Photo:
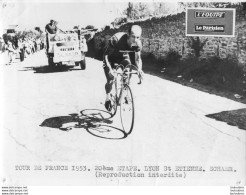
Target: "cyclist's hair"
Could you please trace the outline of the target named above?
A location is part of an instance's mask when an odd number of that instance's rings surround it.
[[[142,28],[138,25],[133,25],[128,29],[128,33],[131,34],[132,32],[136,30],[136,31],[140,31],[140,35],[142,32]]]

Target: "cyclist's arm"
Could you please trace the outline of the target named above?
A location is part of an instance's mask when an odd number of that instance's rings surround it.
[[[108,55],[105,55],[104,58],[104,64],[110,68],[111,67],[108,59]]]
[[[137,67],[138,67],[139,73],[138,75],[140,80],[138,84],[141,84],[144,76],[144,74],[142,70],[142,65],[141,52],[139,51],[135,53],[135,59]]]
[[[110,64],[109,59],[108,61],[108,56],[112,54],[114,52],[114,48],[109,44],[111,43],[108,43],[104,52],[103,57],[103,61],[106,66],[111,67]]]
[[[142,71],[142,65],[141,52],[139,51],[135,53],[135,58],[136,64],[140,71]]]

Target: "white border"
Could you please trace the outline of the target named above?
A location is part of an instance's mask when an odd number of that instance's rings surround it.
[[[212,37],[210,36],[215,37],[235,37],[235,29],[236,13],[236,9],[234,8],[199,8],[195,7],[197,8],[187,8],[186,11],[186,34],[184,35],[189,36],[202,36],[209,37],[207,36]],[[188,14],[188,10],[192,10],[190,9],[195,10],[212,10],[216,11],[214,10],[223,11],[233,11],[233,34],[231,35],[212,35],[196,34],[188,34],[187,31],[188,30],[187,26],[188,20],[187,22],[188,16],[187,18]]]
[[[114,194],[121,195],[127,195],[136,194],[149,195],[147,194],[162,195],[164,194],[173,195],[187,194],[192,195],[205,195],[212,194],[221,195],[230,194],[230,187],[228,186],[171,186],[141,186],[143,187],[135,186],[29,186],[28,189],[29,195],[52,195],[56,194],[63,195],[71,194],[76,195],[86,194],[93,195],[116,195]]]

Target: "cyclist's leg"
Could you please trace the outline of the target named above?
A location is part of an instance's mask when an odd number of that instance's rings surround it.
[[[124,69],[129,65],[131,64],[131,60],[129,54],[125,54],[123,57],[123,59],[120,63],[124,68]],[[129,79],[130,79],[131,75],[129,75],[127,83],[128,83]],[[128,69],[127,72],[128,70],[128,72],[132,70]]]
[[[110,63],[110,67],[106,65],[106,62],[103,66],[105,75],[107,80],[106,84],[105,85],[106,97],[105,104],[105,108],[109,111],[111,111],[112,107],[111,99],[110,94],[110,93],[112,90],[113,83],[114,79],[113,72],[113,68],[111,64]]]
[[[128,65],[132,64],[131,63],[131,60],[129,54],[128,53],[123,55],[123,60],[120,62],[121,66],[122,64],[124,68]]]
[[[106,62],[103,66],[105,75],[107,80],[106,84],[105,85],[105,90],[107,94],[111,92],[114,78],[113,73],[113,68],[111,64],[110,63],[110,67],[106,65]]]

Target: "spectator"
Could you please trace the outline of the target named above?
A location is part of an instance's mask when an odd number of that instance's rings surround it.
[[[11,65],[15,56],[15,51],[13,43],[9,40],[8,39],[7,44],[6,50],[8,51],[9,63],[6,65]]]
[[[24,61],[24,45],[22,40],[20,40],[22,39],[18,40],[18,45],[20,57],[20,60],[21,62]]]
[[[0,36],[0,52],[3,52],[4,48],[4,42],[2,38]]]
[[[37,44],[36,40],[33,40],[34,47],[34,51],[37,52]]]
[[[31,53],[31,50],[30,45],[28,39],[25,39],[25,47],[24,45],[27,56],[28,55],[32,54]]]

